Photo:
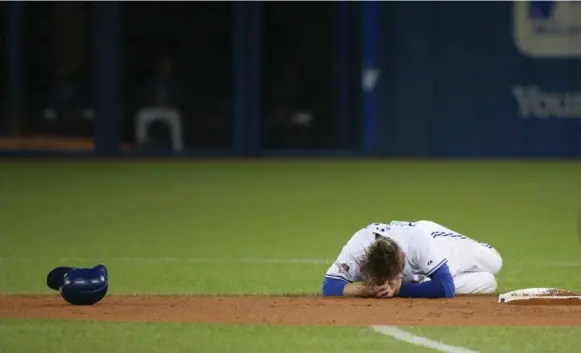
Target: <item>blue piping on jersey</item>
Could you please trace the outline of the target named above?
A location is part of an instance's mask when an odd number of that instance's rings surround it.
[[[447,263],[447,258],[445,258],[443,259],[427,273],[426,274],[427,277],[430,277],[436,271],[445,263]]]

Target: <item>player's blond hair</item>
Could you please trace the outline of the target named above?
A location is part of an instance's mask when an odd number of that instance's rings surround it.
[[[404,262],[401,249],[399,247],[393,240],[383,237],[377,237],[374,243],[367,249],[361,265],[361,275],[362,273],[364,283],[371,285],[380,285],[392,279],[401,273],[404,266]]]

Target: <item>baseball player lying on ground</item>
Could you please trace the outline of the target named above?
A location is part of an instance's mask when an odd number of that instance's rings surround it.
[[[322,288],[322,296],[339,296],[388,298],[396,296],[411,298],[449,298],[459,294],[480,294],[493,293],[497,287],[495,276],[502,267],[502,259],[499,253],[490,245],[478,242],[432,221],[421,220],[416,222],[394,221],[388,224],[373,223],[355,233],[343,248],[336,261],[328,270],[325,276]]]

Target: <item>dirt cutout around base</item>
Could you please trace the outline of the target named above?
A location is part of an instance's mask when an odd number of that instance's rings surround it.
[[[60,296],[0,296],[0,318],[66,319],[96,321],[153,322],[248,324],[343,325],[456,326],[581,326],[581,306],[517,306],[498,304],[496,297],[459,297],[452,299],[405,299],[397,298],[384,300],[310,297],[224,296],[108,296],[94,306],[74,306],[65,302]]]
[[[547,305],[551,306],[552,305],[577,306],[581,306],[581,298],[572,298],[560,299],[544,298],[534,298],[525,300],[513,301],[503,304],[506,305],[526,305],[530,306],[532,305],[536,306]]]

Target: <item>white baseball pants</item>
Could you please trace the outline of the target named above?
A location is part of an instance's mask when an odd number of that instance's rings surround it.
[[[495,249],[472,240],[464,241],[449,240],[440,238],[443,245],[449,250],[448,259],[448,264],[451,270],[456,290],[456,294],[487,294],[494,293],[497,288],[497,282],[495,276],[500,270],[503,264],[503,260],[499,252]],[[458,233],[434,222],[428,221],[420,221],[415,224],[428,232],[441,231]]]

